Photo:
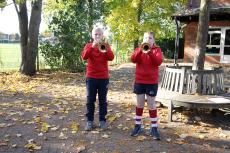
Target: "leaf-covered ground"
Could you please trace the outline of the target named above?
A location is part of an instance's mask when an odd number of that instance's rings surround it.
[[[134,68],[134,64],[125,64],[123,65],[110,67],[111,71],[110,87],[108,95],[108,114],[107,118],[109,125],[109,129],[105,131],[101,131],[97,128],[90,132],[84,132],[85,118],[85,101],[86,97],[84,73],[47,72],[40,72],[34,77],[27,77],[18,73],[8,74],[0,74],[0,152],[6,152],[19,153],[26,152],[57,153],[81,152],[94,153],[111,152],[109,153],[160,152],[230,152],[230,114],[219,112],[216,116],[212,116],[207,110],[188,110],[180,108],[176,109],[173,115],[174,122],[171,123],[167,122],[167,108],[162,107],[158,107],[159,129],[162,137],[162,141],[154,141],[148,134],[149,125],[148,114],[148,110],[145,108],[144,118],[145,132],[141,135],[137,137],[130,137],[129,134],[132,129],[134,123],[133,119],[135,110],[135,96],[132,92],[133,88]],[[95,118],[95,125],[98,125],[98,111],[96,111]],[[229,71],[225,71],[225,76],[229,76]],[[224,80],[228,83],[229,79]]]

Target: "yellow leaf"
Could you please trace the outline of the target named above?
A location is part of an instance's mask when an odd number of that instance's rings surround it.
[[[41,146],[39,146],[32,142],[28,142],[30,143],[27,143],[24,147],[30,150],[41,150]]]
[[[34,120],[36,123],[40,123],[41,121],[41,117],[35,117]]]
[[[71,129],[73,134],[77,133],[79,129],[79,124],[75,122],[72,122],[71,125]]]
[[[48,123],[44,122],[42,123],[41,132],[45,132],[44,133],[48,132],[50,125]]]
[[[109,115],[106,117],[109,123],[110,122],[111,123],[112,122],[117,118],[116,115],[111,115],[113,114]]]

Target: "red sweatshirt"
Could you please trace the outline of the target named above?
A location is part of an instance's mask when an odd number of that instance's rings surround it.
[[[83,60],[87,60],[86,75],[86,77],[92,78],[103,79],[109,78],[108,65],[108,61],[112,61],[114,59],[114,55],[109,45],[107,47],[107,52],[103,53],[99,51],[98,47],[93,48],[92,45],[92,43],[87,43],[83,50],[81,55]]]
[[[158,68],[161,64],[163,60],[163,57],[161,49],[158,47],[153,46],[151,49],[151,51],[147,53],[143,53],[140,48],[136,48],[134,52],[131,57],[131,61],[134,63],[136,63],[135,82],[135,83],[148,84],[158,84]]]

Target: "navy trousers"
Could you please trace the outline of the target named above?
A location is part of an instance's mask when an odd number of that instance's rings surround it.
[[[94,119],[95,103],[97,94],[98,94],[99,106],[99,121],[106,121],[106,119],[105,117],[107,113],[107,96],[109,81],[109,79],[100,79],[90,78],[86,78],[87,96],[87,101],[86,106],[87,110],[86,113],[87,121],[94,121]]]

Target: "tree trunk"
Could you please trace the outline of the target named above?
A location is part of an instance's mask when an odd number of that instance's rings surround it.
[[[16,7],[16,9],[18,14],[19,21],[19,25],[21,37],[21,42],[20,40],[21,48],[22,58],[20,70],[23,74],[31,76],[35,74],[36,72],[36,60],[38,48],[38,40],[39,30],[41,19],[42,0],[36,0],[38,1],[31,2],[32,6],[29,28],[28,27],[28,16],[27,12],[26,1],[22,2],[24,3],[19,4],[19,12]]]
[[[25,0],[24,3],[20,4],[19,7],[18,15],[19,25],[19,29],[21,37],[20,43],[21,49],[21,60],[20,71],[22,71],[24,66],[24,64],[27,58],[26,54],[27,52],[28,36],[28,18],[26,2]],[[16,8],[16,3],[15,6]]]
[[[201,0],[200,6],[199,21],[198,26],[198,30],[197,34],[196,43],[195,54],[193,64],[193,70],[202,70],[204,69],[205,55],[207,40],[208,32],[209,14],[209,10],[210,0]]]
[[[143,11],[143,0],[140,0],[138,7],[137,14],[137,19],[138,23],[140,23],[141,17],[141,15]],[[134,42],[134,50],[137,46],[138,48],[139,43],[139,39],[136,39]],[[139,33],[139,29],[136,29],[136,32]]]
[[[42,0],[38,0],[34,2],[31,2],[32,8],[30,20],[28,34],[28,44],[27,55],[27,59],[25,65],[25,69],[23,69],[23,73],[24,73],[27,75],[34,75],[36,72],[36,60],[38,49],[38,41],[39,29],[41,21],[41,14],[42,4]]]

